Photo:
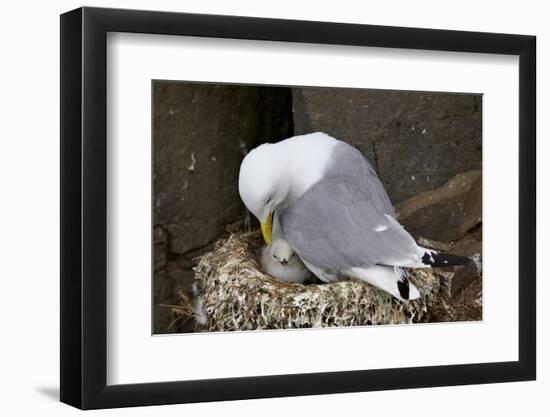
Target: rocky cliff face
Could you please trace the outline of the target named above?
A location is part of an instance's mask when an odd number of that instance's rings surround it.
[[[171,304],[179,288],[189,292],[196,257],[225,231],[228,224],[242,222],[245,217],[245,211],[238,194],[237,182],[240,163],[246,152],[264,141],[273,141],[292,136],[291,94],[289,89],[265,87],[196,84],[173,82],[155,82],[153,88],[154,103],[153,107],[154,191],[155,258],[155,304]],[[156,331],[166,331],[168,309],[158,308]]]
[[[190,294],[194,267],[201,255],[210,248],[212,243],[229,230],[243,230],[249,220],[238,195],[237,182],[240,163],[247,151],[265,142],[274,142],[298,134],[323,131],[356,147],[369,159],[377,171],[394,204],[399,203],[405,225],[417,238],[425,238],[445,244],[463,237],[481,217],[481,183],[479,170],[476,175],[467,172],[481,169],[481,97],[472,95],[321,88],[290,88],[163,82],[155,82],[153,86],[154,264],[154,303],[155,333],[191,330],[192,324],[171,323],[174,318],[170,308],[161,306],[177,303],[181,293]],[[459,173],[468,176],[451,192],[449,182]]]
[[[376,169],[394,204],[399,203],[420,192],[438,187],[459,173],[481,168],[482,151],[481,130],[481,96],[456,94],[324,88],[297,88],[292,90],[295,129],[294,134],[300,134],[321,131],[355,146],[366,156]]]

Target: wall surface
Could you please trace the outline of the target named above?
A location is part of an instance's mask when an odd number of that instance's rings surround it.
[[[355,146],[369,159],[379,176],[394,205],[420,192],[440,187],[456,174],[481,168],[482,142],[481,132],[482,106],[482,96],[476,95],[454,94],[373,90],[367,91],[327,88],[293,88],[293,97],[295,134],[300,134],[321,131]]]
[[[0,178],[2,191],[0,252],[2,261],[0,269],[4,285],[0,305],[3,333],[0,360],[2,401],[0,405],[1,415],[78,415],[78,411],[57,402],[58,391],[59,229],[58,215],[59,211],[59,127],[58,95],[59,87],[59,14],[82,4],[72,0],[61,0],[56,2],[11,2],[4,5],[0,39],[2,44],[2,99],[0,103],[2,119]],[[199,2],[128,0],[89,0],[86,5],[318,20],[532,34],[538,35],[539,213],[550,211],[550,192],[542,188],[550,179],[550,167],[541,164],[550,154],[550,147],[540,139],[550,134],[548,122],[540,117],[548,111],[549,83],[539,75],[549,72],[550,34],[544,2],[530,0],[515,2],[467,0],[452,4],[436,1],[356,2],[344,0],[324,3],[291,0],[274,2],[205,0]],[[323,415],[330,416],[341,413],[379,415],[405,412],[408,416],[533,415],[545,415],[548,409],[547,394],[550,389],[550,367],[546,352],[550,350],[549,305],[543,297],[550,292],[550,283],[543,274],[542,261],[550,249],[550,220],[539,215],[539,257],[538,381],[534,382],[309,397],[102,411],[92,413],[96,415],[161,416],[166,415],[237,416]]]

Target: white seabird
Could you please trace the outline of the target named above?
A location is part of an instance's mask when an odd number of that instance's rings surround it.
[[[303,283],[308,279],[311,274],[304,264],[294,251],[290,245],[285,239],[280,238],[273,241],[271,245],[264,246],[261,251],[260,262],[263,270],[273,277],[283,281],[294,283]]]
[[[272,237],[273,241],[271,245],[265,245],[262,249],[260,255],[260,261],[263,271],[267,273],[273,277],[283,281],[294,283],[303,283],[311,276],[311,272],[307,269],[301,260],[288,242],[284,239],[280,224],[278,220],[278,216],[274,216],[272,227]]]
[[[323,133],[313,133],[306,135],[293,137],[274,144],[264,144],[251,151],[242,162],[239,177],[239,192],[244,205],[260,220],[263,237],[269,246],[272,242],[272,224],[274,211],[281,225],[282,234],[310,271],[324,282],[332,282],[351,277],[365,281],[389,293],[400,300],[413,300],[420,296],[418,289],[409,282],[405,268],[449,266],[465,263],[465,258],[442,254],[420,247],[396,219],[392,204],[374,169],[358,150]]]

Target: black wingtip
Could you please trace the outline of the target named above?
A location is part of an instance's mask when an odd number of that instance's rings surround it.
[[[408,280],[405,276],[402,280],[398,280],[397,283],[398,289],[401,296],[404,300],[408,300],[409,299],[410,291],[410,285]]]
[[[469,258],[461,256],[450,254],[439,253],[433,252],[425,252],[422,258],[422,263],[429,266],[433,267],[437,267],[460,266],[465,265],[471,262]]]

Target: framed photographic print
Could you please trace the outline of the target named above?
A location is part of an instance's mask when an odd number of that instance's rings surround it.
[[[82,8],[61,15],[61,401],[85,409],[531,380],[536,376],[535,257],[535,38],[531,36],[145,11]]]

